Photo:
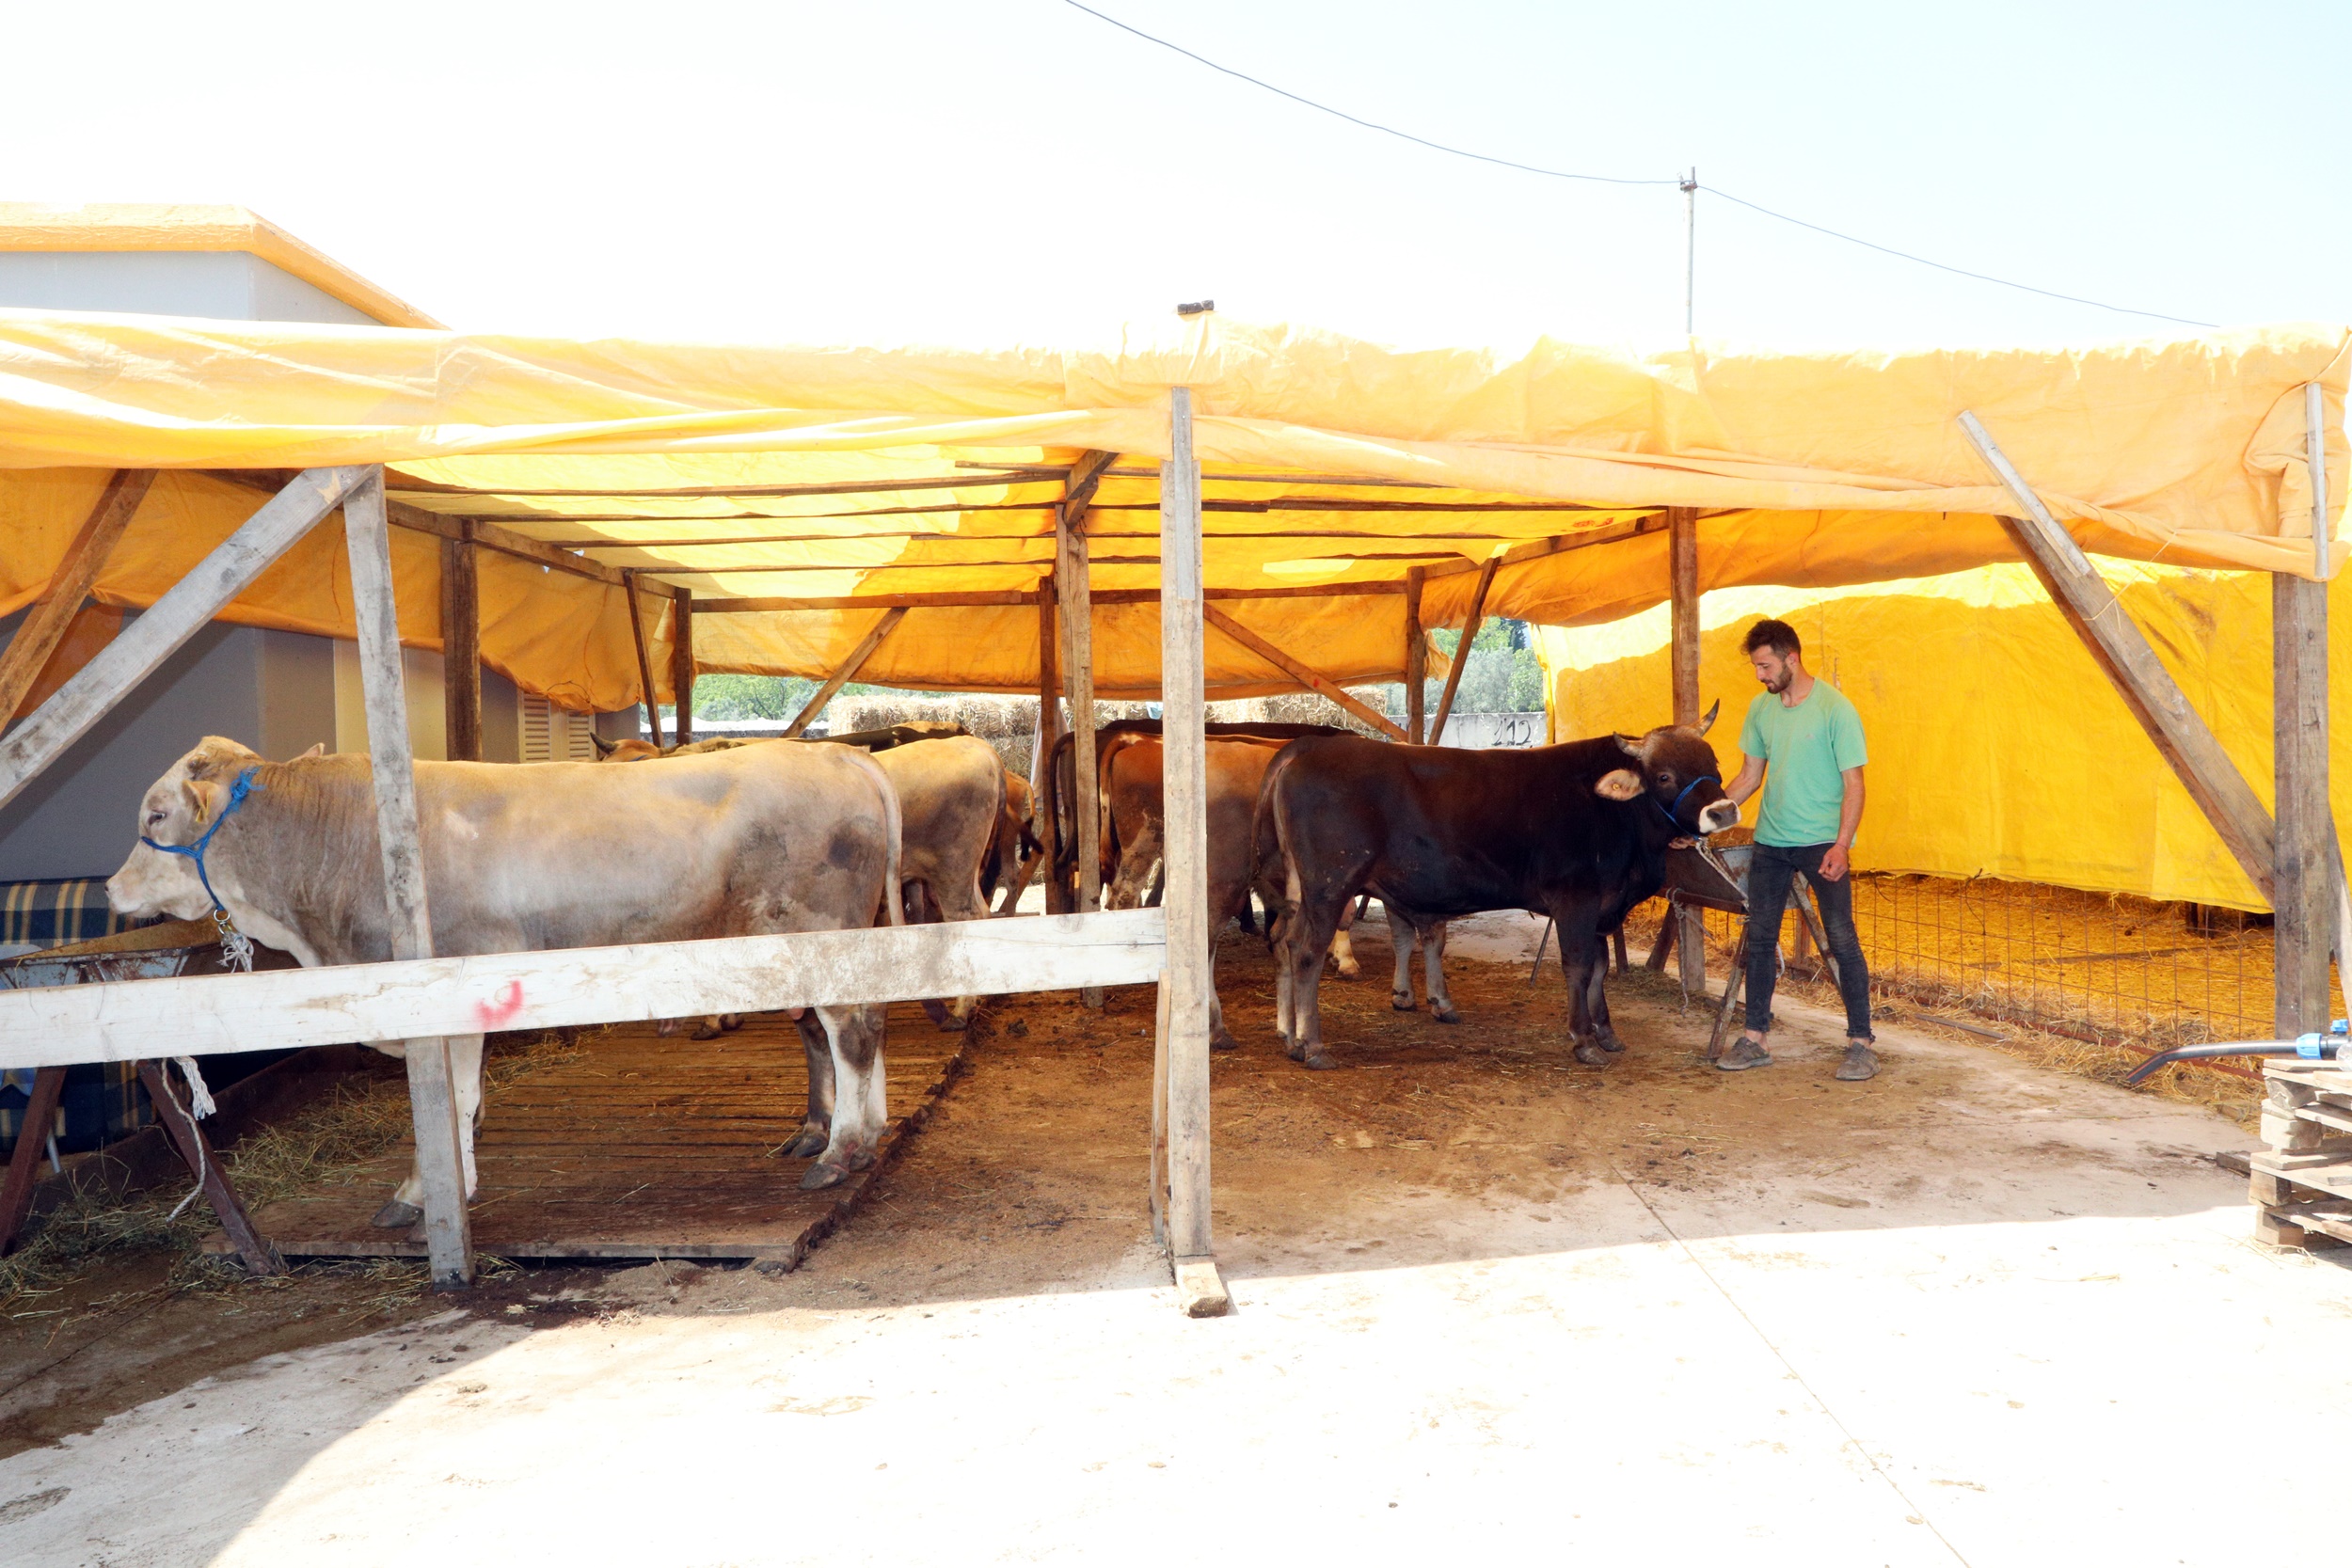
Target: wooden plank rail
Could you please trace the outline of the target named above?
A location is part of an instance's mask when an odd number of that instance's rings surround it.
[[[1096,913],[424,959],[0,991],[0,1037],[8,1038],[11,1064],[20,1068],[580,1025],[809,1006],[849,1005],[1156,981],[1166,961],[1164,911],[1144,909]]]

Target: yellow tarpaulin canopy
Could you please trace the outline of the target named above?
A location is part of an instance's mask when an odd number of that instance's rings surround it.
[[[861,678],[915,688],[1035,691],[1039,666],[1035,594],[1052,562],[1052,510],[1082,451],[1119,452],[1091,509],[1097,690],[1148,696],[1157,686],[1158,483],[1170,386],[1193,387],[1204,482],[1206,585],[1228,611],[1325,675],[1351,683],[1401,675],[1406,572],[1425,572],[1424,623],[1460,624],[1481,562],[1502,554],[1487,611],[1560,624],[1614,620],[1664,596],[1663,507],[1698,508],[1703,585],[1856,583],[1957,570],[2013,557],[1993,514],[2014,504],[1993,485],[1954,421],[1971,408],[2078,540],[2095,552],[2185,565],[2312,571],[2303,386],[2326,392],[2332,496],[2344,495],[2345,330],[2293,325],[2070,352],[1739,355],[1699,346],[1646,358],[1542,341],[1514,360],[1470,349],[1395,350],[1318,332],[1197,317],[1079,350],[826,349],[560,341],[409,330],[0,310],[0,612],[37,597],[110,468],[167,467],[97,587],[104,603],[146,605],[253,508],[257,471],[383,461],[400,508],[403,635],[437,642],[431,525],[473,518],[695,597],[695,648],[702,669],[824,675],[875,623],[882,595],[966,598],[910,611]],[[501,549],[484,555],[485,657],[526,688],[579,707],[621,707],[640,695],[622,590]],[[347,636],[350,599],[331,529],[262,578],[227,618]],[[1296,682],[1225,636],[1211,633],[1207,679],[1216,697],[1293,689]],[[652,626],[663,686],[668,618]]]
[[[1708,594],[1701,602],[1701,701],[1724,703],[1713,740],[1725,768],[1736,768],[1742,716],[1760,689],[1740,645],[1747,627],[1768,615],[1790,623],[1804,642],[1807,667],[1855,702],[1869,747],[1867,807],[1854,859],[1865,869],[2002,878],[2254,910],[2268,908],[2026,566],[2007,565],[1909,581],[1815,591],[1743,589]],[[2104,562],[2102,571],[2130,616],[2267,807],[2273,773],[2271,596],[2265,577]],[[1645,728],[1667,718],[1669,615],[1663,607],[1610,626],[1538,631],[1555,738]],[[2332,725],[2330,772],[2338,822],[2352,820],[2352,725]],[[2331,641],[2330,690],[2352,693],[2352,637]],[[2328,592],[2337,626],[2352,615],[2352,579],[2340,579]]]

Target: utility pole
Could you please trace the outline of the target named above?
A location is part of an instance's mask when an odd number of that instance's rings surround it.
[[[1695,193],[1698,187],[1694,165],[1679,184],[1686,200],[1686,337],[1694,334],[1695,221]]]

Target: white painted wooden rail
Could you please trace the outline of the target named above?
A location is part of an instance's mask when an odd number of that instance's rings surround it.
[[[1166,962],[1165,911],[1155,908],[1094,913],[522,953],[0,990],[0,1032],[9,1065],[24,1068],[345,1042],[370,1042],[780,1008],[1060,990],[1158,981]]]

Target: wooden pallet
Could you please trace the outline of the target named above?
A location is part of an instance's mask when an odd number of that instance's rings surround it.
[[[2256,1238],[2273,1244],[2297,1248],[2352,1243],[2352,1076],[2339,1070],[2273,1065],[2265,1069],[2266,1100],[2262,1112],[2262,1134],[2268,1147],[2249,1155],[2251,1201],[2257,1206]]]
[[[658,1037],[651,1024],[624,1026],[591,1037],[578,1059],[534,1071],[492,1095],[477,1147],[478,1195],[470,1209],[476,1251],[516,1259],[729,1259],[790,1268],[850,1215],[912,1132],[922,1126],[961,1065],[970,1035],[937,1030],[916,1004],[891,1006],[885,1057],[891,1121],[875,1167],[823,1192],[802,1192],[797,1184],[808,1163],[773,1153],[802,1125],[807,1086],[803,1050],[795,1025],[782,1014],[753,1015],[740,1030],[709,1041]],[[354,1181],[265,1206],[253,1222],[287,1259],[425,1258],[421,1226],[404,1232],[375,1229],[368,1222],[408,1169],[411,1154],[405,1145],[363,1167]],[[217,1235],[205,1249],[228,1250]]]

